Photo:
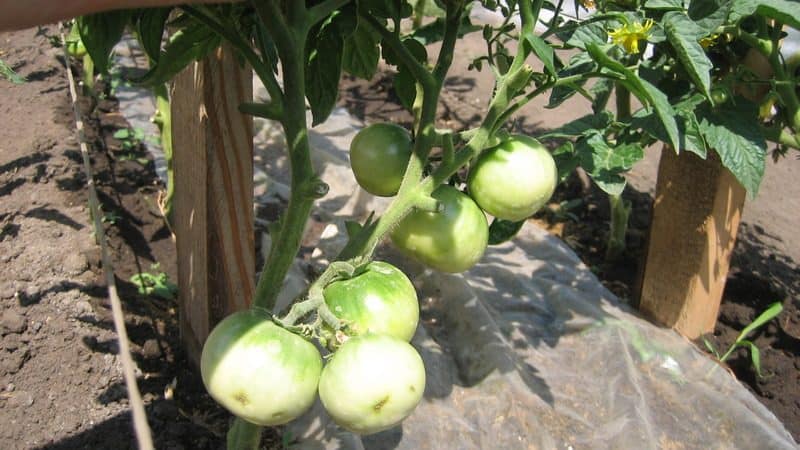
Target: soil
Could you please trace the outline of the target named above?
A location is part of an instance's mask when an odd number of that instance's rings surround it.
[[[61,49],[51,44],[59,29],[49,27],[0,34],[0,57],[28,82],[17,85],[0,79],[0,233],[0,448],[6,449],[120,449],[136,447],[103,270],[90,219],[86,181]],[[142,143],[121,141],[112,136],[117,130],[129,128],[107,86],[99,84],[95,91],[99,98],[83,96],[79,105],[86,124],[86,135],[117,287],[124,304],[125,319],[142,394],[156,449],[223,449],[229,417],[205,392],[198,372],[191,367],[179,344],[175,299],[140,294],[130,277],[139,273],[165,274],[173,281],[177,274],[174,243],[157,203],[163,189],[155,174],[152,160]],[[275,448],[275,432],[265,433],[265,446]]]
[[[49,27],[0,34],[0,57],[29,82],[17,86],[0,78],[0,273],[0,449],[116,449],[136,447],[98,248],[95,244],[87,204],[86,185],[61,51],[50,44],[58,29]],[[175,280],[174,244],[157,205],[162,188],[155,175],[152,161],[141,145],[130,146],[112,137],[115,131],[128,126],[118,112],[112,94],[99,99],[82,99],[81,108],[87,120],[87,137],[92,146],[92,166],[100,196],[117,281],[149,421],[157,449],[222,449],[229,416],[206,395],[196,370],[191,367],[179,346],[175,300],[140,294],[129,278],[138,272],[163,273]],[[766,228],[763,223],[743,222],[717,329],[708,340],[722,352],[757,314],[775,300],[784,302],[784,313],[751,338],[761,350],[762,377],[757,377],[742,350],[727,361],[732,371],[783,421],[796,440],[800,440],[800,387],[798,356],[800,333],[800,279],[796,260],[800,249],[785,245],[793,234],[792,227]],[[603,283],[623,299],[631,299],[650,216],[653,192],[629,187],[623,196],[634,204],[626,252],[612,264],[604,261],[604,239],[609,213],[603,194],[574,177],[560,186],[553,203],[580,198],[567,216],[547,213],[533,219],[564,239],[597,274]],[[410,116],[393,100],[391,78],[384,71],[369,82],[346,79],[340,92],[340,104],[368,123],[388,120],[409,124]],[[490,90],[485,75],[466,71],[467,59],[458,53],[440,111],[441,125],[460,129],[474,124],[483,112],[478,94]],[[538,117],[526,110],[513,124],[516,130],[535,134],[561,117]],[[265,434],[263,446],[277,449],[280,438],[274,430]],[[764,207],[778,212],[787,207],[776,198]],[[96,92],[109,91],[101,85]]]

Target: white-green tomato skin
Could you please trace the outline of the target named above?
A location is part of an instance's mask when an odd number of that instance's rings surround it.
[[[545,205],[554,192],[558,178],[556,165],[549,151],[533,138],[517,135],[510,138],[499,145],[483,152],[470,170],[467,184],[469,194],[483,210],[497,218],[516,222],[528,218]]]
[[[350,431],[360,434],[372,434],[391,428],[411,414],[423,396],[425,385],[425,372],[422,358],[409,343],[387,335],[367,334],[350,339],[336,351],[326,365],[320,378],[319,393],[323,406],[337,424]]]
[[[322,359],[316,347],[302,338],[276,325],[267,314],[253,310],[236,312],[224,319],[211,332],[203,348],[201,359],[201,375],[207,390],[214,399],[234,415],[257,425],[268,426],[283,424],[295,419],[311,407],[316,397],[318,383],[322,368]]]
[[[370,333],[392,335],[407,342],[411,340],[417,328],[419,316],[419,304],[415,288],[406,275],[396,267],[382,261],[374,261],[369,264],[364,272],[352,278],[332,283],[325,288],[324,297],[327,305],[336,316],[347,323],[349,331],[354,335]]]
[[[441,203],[442,210],[438,212],[415,210],[410,213],[395,227],[390,236],[395,246],[407,255],[431,267],[443,272],[454,273],[463,272],[478,262],[483,255],[488,244],[488,224],[485,214],[471,198],[449,185],[441,185],[430,195]]]

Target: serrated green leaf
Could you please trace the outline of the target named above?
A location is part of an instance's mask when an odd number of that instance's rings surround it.
[[[603,111],[598,114],[590,114],[574,120],[560,127],[540,135],[538,139],[571,138],[584,135],[596,130],[602,130],[608,127],[614,119],[613,114],[609,111]]]
[[[554,50],[545,40],[534,34],[530,33],[524,36],[525,40],[531,45],[531,48],[536,55],[542,62],[548,73],[554,76],[557,76],[554,60]]]
[[[132,15],[132,10],[117,10],[78,17],[76,22],[81,39],[97,70],[107,74],[111,53],[114,47],[121,39],[126,26]]]
[[[489,228],[489,232],[488,245],[498,245],[512,239],[521,229],[525,223],[525,220],[515,222],[494,218]]]
[[[343,53],[343,69],[349,73],[357,77],[368,80],[372,78],[377,70],[378,63],[380,58],[380,35],[369,27],[358,25],[353,33],[345,39]]]
[[[580,164],[580,160],[575,150],[574,144],[570,141],[567,141],[562,144],[553,151],[552,155],[556,164],[559,182],[565,181]]]
[[[191,63],[201,59],[219,46],[221,42],[219,36],[206,26],[198,23],[194,23],[179,30],[171,36],[160,56],[157,63],[142,77],[134,80],[135,83],[148,86],[153,86],[165,83],[170,80],[178,73]]]
[[[756,106],[742,98],[737,98],[735,103],[723,111],[713,110],[706,104],[697,109],[697,114],[700,132],[708,146],[716,150],[721,159],[723,166],[727,168],[747,190],[751,198],[755,197],[764,174],[766,153],[766,142],[758,126],[758,111]]]
[[[400,102],[406,110],[411,111],[417,94],[416,87],[416,80],[410,71],[404,67],[400,67],[394,78],[394,83],[393,88]]]
[[[565,40],[565,45],[585,50],[588,44],[602,45],[608,42],[608,36],[603,23],[597,22],[591,22],[580,25],[576,28],[565,33],[558,33],[559,37]]]
[[[683,0],[647,0],[644,5],[644,9],[665,10],[684,10],[684,4]]]
[[[779,22],[790,26],[795,29],[800,30],[800,5],[797,1],[779,0],[760,0],[758,4],[756,11],[759,15],[777,20]]]
[[[603,191],[611,195],[621,195],[626,184],[626,180],[621,174],[631,169],[635,163],[643,158],[644,154],[643,149],[637,144],[626,144],[614,147],[609,145],[601,134],[596,133],[585,139],[579,140],[576,150],[580,157],[581,165]]]
[[[668,40],[676,52],[679,60],[694,83],[705,96],[710,97],[710,91],[711,79],[710,75],[713,65],[697,40],[703,36],[703,31],[687,16],[681,12],[670,11],[662,18],[662,24]]]
[[[143,49],[151,60],[157,62],[161,54],[161,46],[163,41],[165,26],[167,20],[172,10],[169,6],[164,8],[154,8],[142,9],[137,12],[136,24],[138,37]]]
[[[311,49],[308,55],[308,61],[306,69],[306,96],[310,105],[313,119],[312,126],[316,126],[326,120],[335,106],[338,95],[338,87],[343,64],[344,38],[337,27],[332,23],[326,23],[310,44]]]

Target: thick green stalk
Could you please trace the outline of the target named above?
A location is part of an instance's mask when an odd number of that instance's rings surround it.
[[[621,195],[613,195],[609,194],[608,197],[611,214],[609,236],[607,242],[606,252],[605,257],[607,261],[612,261],[619,257],[625,251],[626,245],[626,237],[630,213],[632,206],[630,202],[622,198]]]
[[[617,259],[624,251],[626,247],[626,237],[630,212],[631,212],[631,203],[625,200],[619,195],[608,194],[608,198],[610,209],[610,224],[609,235],[606,244],[605,260],[610,261]],[[621,83],[617,83],[615,88],[617,116],[617,121],[625,121],[631,118],[631,92]]]
[[[282,124],[285,132],[291,168],[291,197],[277,233],[272,238],[272,245],[256,288],[254,305],[271,311],[281,290],[283,281],[299,249],[303,233],[315,199],[319,197],[321,185],[315,175],[311,160],[305,109],[305,46],[308,29],[307,20],[295,11],[291,21],[287,22],[273,1],[267,2],[255,2],[258,13],[273,35],[282,65],[284,84],[284,99]]]
[[[166,84],[161,84],[154,87],[153,91],[156,101],[156,115],[154,121],[158,127],[161,135],[161,145],[166,163],[167,175],[167,188],[165,196],[162,203],[163,213],[167,221],[168,226],[173,222],[172,209],[175,182],[174,178],[171,115],[168,88]]]

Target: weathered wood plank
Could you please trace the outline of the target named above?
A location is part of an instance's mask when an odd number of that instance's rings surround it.
[[[239,65],[230,49],[223,47],[205,59],[188,67],[175,79],[171,94],[175,179],[174,222],[179,266],[178,273],[181,333],[191,360],[198,362],[203,343],[214,324],[233,311],[245,308],[251,304],[254,290],[255,263],[253,217],[253,120],[237,110],[242,101],[252,101],[252,70]]]
[[[745,190],[730,172],[722,166],[715,152],[709,152],[708,160],[704,160],[689,152],[682,152],[679,157],[672,149],[665,147],[661,157],[648,247],[641,286],[640,310],[659,323],[675,328],[678,332],[692,340],[714,329],[745,200]]]

